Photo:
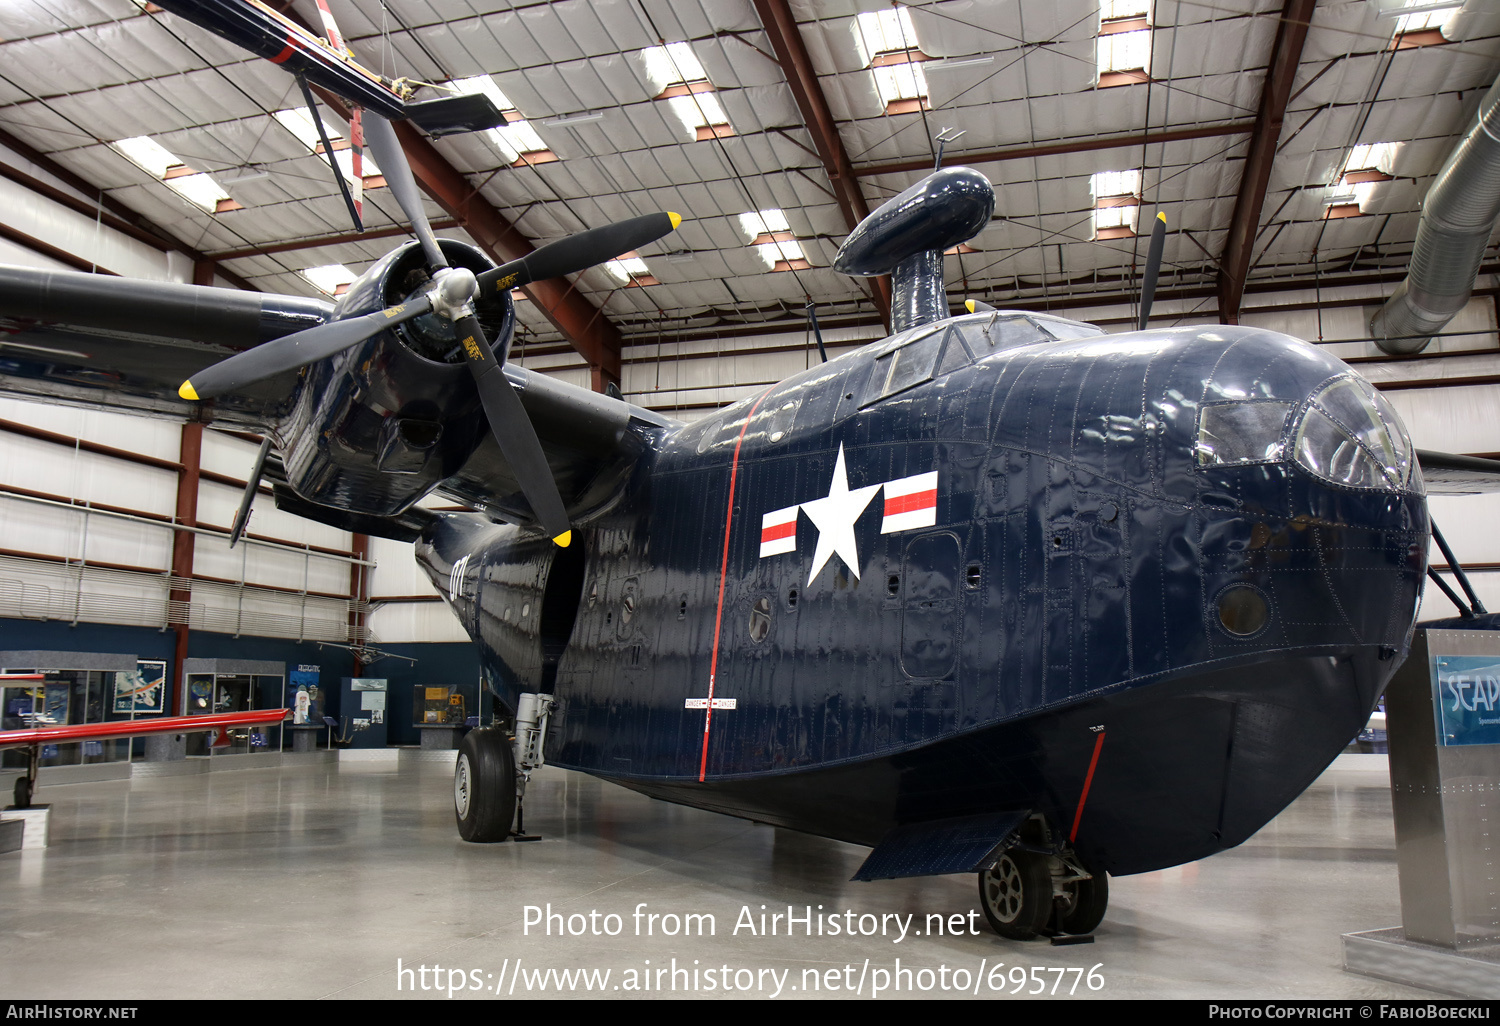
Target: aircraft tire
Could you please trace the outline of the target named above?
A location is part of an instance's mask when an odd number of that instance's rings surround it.
[[[1046,857],[1032,852],[1013,850],[1004,853],[994,867],[978,874],[981,905],[987,919],[998,934],[1009,939],[1028,940],[1035,938],[1046,926],[1053,913],[1052,880]]]
[[[14,809],[26,809],[30,807],[32,792],[31,782],[25,775],[16,779],[13,790]]]
[[[1108,876],[1102,872],[1096,872],[1091,879],[1078,881],[1065,885],[1065,894],[1056,899],[1054,915],[1049,925],[1051,934],[1083,935],[1092,933],[1098,927],[1105,915],[1108,902]]]
[[[455,816],[460,836],[466,841],[477,843],[503,842],[509,835],[516,808],[516,779],[513,753],[508,737],[495,727],[471,730],[462,740],[455,768],[454,791]]]

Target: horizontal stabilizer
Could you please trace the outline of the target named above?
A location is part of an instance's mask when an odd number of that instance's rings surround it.
[[[1500,491],[1500,460],[1464,455],[1418,450],[1417,455],[1427,493],[1437,495],[1477,494],[1492,491]]]
[[[1029,811],[991,813],[899,825],[891,830],[873,850],[852,879],[862,881],[975,872],[992,867],[998,859],[1006,842],[1029,815]]]

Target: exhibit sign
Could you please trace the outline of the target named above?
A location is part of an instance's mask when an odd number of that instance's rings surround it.
[[[288,676],[288,705],[293,709],[293,725],[298,726],[320,724],[322,712],[320,691],[318,686],[320,671],[319,665],[299,664]]]
[[[1500,744],[1500,656],[1430,656],[1431,677],[1440,743],[1444,746]]]
[[[117,714],[137,715],[144,714],[159,714],[164,711],[166,661],[138,661],[136,670],[120,672],[116,676],[113,712]]]

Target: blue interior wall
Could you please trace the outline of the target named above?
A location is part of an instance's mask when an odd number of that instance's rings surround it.
[[[418,744],[420,739],[413,721],[415,689],[420,686],[461,687],[469,716],[475,716],[479,662],[476,648],[470,643],[383,644],[382,651],[415,659],[415,664],[392,658],[381,659],[363,668],[359,675],[389,679],[387,704],[388,736],[390,744]],[[89,652],[135,653],[139,658],[166,660],[173,675],[174,633],[147,628],[82,623],[76,626],[54,621],[35,621],[0,618],[0,650],[51,650]],[[354,675],[353,655],[343,648],[321,647],[316,643],[195,631],[189,633],[188,657],[269,660],[286,663],[289,672],[301,663],[320,666],[320,685],[326,697],[325,712],[335,718],[345,714],[338,706],[339,678]],[[491,708],[486,700],[483,711],[487,719]]]

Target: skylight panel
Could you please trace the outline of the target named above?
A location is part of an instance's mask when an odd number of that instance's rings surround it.
[[[706,72],[688,42],[674,42],[661,46],[648,47],[641,51],[647,74],[659,92],[673,84],[708,80]]]
[[[928,94],[928,89],[923,68],[917,63],[902,63],[872,68],[876,81],[877,91],[881,99],[888,107],[893,103],[903,100],[924,99]]]
[[[1096,208],[1093,213],[1095,238],[1102,239],[1126,237],[1135,235],[1138,223],[1139,205],[1131,205]]]
[[[1100,7],[1101,21],[1108,21],[1129,18],[1148,17],[1150,12],[1150,0],[1101,0]]]
[[[1145,71],[1150,60],[1152,31],[1148,28],[1134,31],[1102,34],[1097,41],[1097,65],[1101,78],[1112,72]]]
[[[667,97],[667,103],[674,114],[685,127],[701,135],[702,130],[720,126],[728,127],[728,118],[718,98],[711,92],[694,92],[686,95]]]
[[[317,128],[310,115],[305,109],[295,108],[274,112],[272,116],[285,128],[295,136],[311,151],[316,151],[321,144]],[[330,141],[334,143],[343,139],[343,134],[328,124],[326,120],[322,123]]]
[[[331,296],[343,294],[351,283],[356,280],[357,275],[343,264],[334,264],[302,269],[299,273],[317,288]]]
[[[500,151],[506,164],[549,162],[557,159],[530,123],[524,117],[488,74],[450,81],[448,85],[463,94],[481,94],[487,96],[497,108],[507,115],[507,123],[487,131],[485,135]]]
[[[219,213],[241,208],[210,176],[187,167],[182,160],[148,137],[133,137],[110,144],[118,152],[189,201],[209,213]]]
[[[115,149],[134,163],[158,179],[164,178],[167,168],[182,165],[181,160],[148,137],[135,137],[120,140],[112,144]]]
[[[779,208],[748,212],[737,215],[742,230],[748,239],[752,241],[759,237],[772,235],[781,232],[790,233],[790,226],[786,214]]]
[[[1394,161],[1402,143],[1397,142],[1384,142],[1353,146],[1340,172],[1340,179],[1343,184],[1357,184],[1361,182],[1389,180],[1393,173]]]
[[[627,256],[608,261],[604,265],[609,273],[623,284],[629,282],[634,276],[643,276],[650,273],[645,261],[637,256]]]
[[[854,26],[855,43],[863,65],[869,66],[878,54],[918,49],[917,37],[908,10],[904,7],[894,7],[888,9],[856,15]]]
[[[755,247],[757,252],[768,268],[774,270],[788,268],[778,268],[778,264],[784,263],[790,265],[800,261],[799,268],[807,265],[804,252],[799,242],[795,240],[787,240],[760,244]]]
[[[1408,33],[1442,29],[1447,23],[1463,6],[1461,2],[1447,4],[1435,3],[1431,0],[1407,0],[1395,9],[1416,8],[1412,13],[1399,15],[1396,21],[1395,36],[1400,36]]]
[[[911,113],[927,107],[928,86],[921,64],[931,58],[921,52],[908,10],[904,7],[894,7],[890,9],[856,15],[854,26],[855,42],[863,64],[871,69],[874,76],[877,94],[886,107],[886,114]]]
[[[1142,176],[1140,169],[1130,169],[1121,171],[1106,171],[1098,172],[1091,176],[1091,185],[1093,194],[1096,198],[1107,197],[1132,196],[1136,197],[1140,196]]]

